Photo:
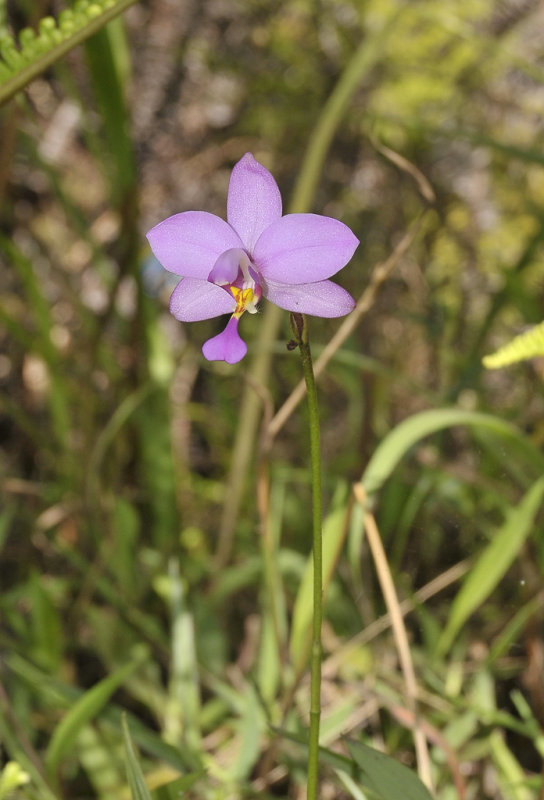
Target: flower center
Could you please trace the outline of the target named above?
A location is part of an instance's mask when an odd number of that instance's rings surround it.
[[[216,284],[232,294],[236,302],[236,306],[233,316],[239,318],[246,310],[250,313],[256,313],[258,303],[262,295],[262,289],[258,281],[258,277],[248,256],[243,250],[236,248],[221,253],[208,277],[209,281]]]
[[[233,315],[239,318],[246,309],[250,313],[255,313],[257,309],[256,306],[259,298],[256,297],[256,293],[253,289],[258,287],[239,288],[236,286],[231,285],[229,288],[237,304]]]

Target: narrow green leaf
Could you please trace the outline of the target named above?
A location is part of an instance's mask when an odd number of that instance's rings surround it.
[[[122,714],[122,721],[123,735],[125,747],[127,776],[133,800],[153,800],[148,789],[140,766],[137,757],[126,720],[126,716]]]
[[[438,652],[442,654],[448,650],[460,629],[469,617],[493,591],[515,559],[532,529],[533,521],[544,496],[544,476],[529,489],[518,506],[511,510],[502,526],[493,537],[490,543],[484,550],[467,576],[453,603],[447,624],[438,643]]]
[[[401,423],[387,435],[372,456],[362,477],[362,481],[369,495],[376,493],[390,476],[395,468],[411,447],[427,436],[440,430],[456,426],[468,426],[488,429],[499,436],[522,441],[525,449],[541,456],[516,427],[495,416],[453,408],[446,408],[421,412],[410,417]]]
[[[347,745],[350,753],[357,764],[363,772],[366,780],[363,780],[365,786],[377,793],[383,800],[426,800],[432,800],[430,793],[415,773],[391,757],[361,743],[347,740]]]
[[[63,758],[73,745],[76,737],[80,730],[101,711],[108,702],[112,694],[122,685],[129,675],[137,669],[148,656],[147,650],[132,661],[122,667],[95,685],[80,698],[70,709],[54,731],[45,759],[46,768],[49,775],[54,774]]]

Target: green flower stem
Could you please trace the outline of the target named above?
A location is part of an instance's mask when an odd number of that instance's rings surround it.
[[[321,708],[321,675],[322,653],[321,633],[323,612],[322,563],[322,501],[320,432],[316,385],[309,341],[307,320],[303,315],[292,313],[291,324],[300,353],[304,377],[306,383],[309,421],[312,487],[313,570],[313,615],[311,661],[310,706],[310,722],[307,779],[307,800],[316,800],[317,795],[319,756],[319,739]]]

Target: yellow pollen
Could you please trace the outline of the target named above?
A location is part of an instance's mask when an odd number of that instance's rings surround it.
[[[241,289],[234,286],[230,286],[230,290],[236,302],[236,308],[234,312],[234,317],[240,317],[245,310],[247,304],[250,304],[254,298],[254,293],[252,289],[253,288]]]

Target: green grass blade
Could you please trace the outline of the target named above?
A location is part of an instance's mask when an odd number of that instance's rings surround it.
[[[98,725],[88,725],[81,729],[77,737],[77,759],[86,773],[87,778],[92,785],[95,795],[102,800],[118,800],[126,783],[125,771],[119,757],[121,747],[118,736],[109,730],[109,736],[104,736],[104,726]]]
[[[130,394],[126,396],[115,410],[106,424],[97,435],[89,460],[87,472],[87,483],[86,488],[88,496],[94,499],[99,497],[100,487],[100,471],[108,450],[121,429],[154,390],[155,386],[151,383],[146,383]]]
[[[50,305],[44,294],[38,277],[32,263],[7,237],[0,234],[0,249],[16,272],[21,282],[27,303],[32,315],[38,335],[33,337],[27,333],[25,327],[13,319],[12,329],[15,335],[20,332],[22,342],[30,352],[37,352],[46,362],[50,383],[48,398],[54,430],[61,449],[65,447],[69,437],[71,422],[69,389],[63,373],[61,358],[51,339],[50,334],[53,324]],[[1,311],[2,320],[9,324],[7,312]]]
[[[356,783],[351,776],[350,776],[342,770],[335,770],[338,777],[346,789],[355,800],[369,800],[369,796],[363,792],[361,788]]]
[[[496,765],[498,770],[498,778],[499,790],[502,790],[502,796],[510,799],[508,800],[534,800],[535,795],[529,788],[526,783],[527,779],[523,769],[514,754],[509,748],[501,731],[495,730],[490,735],[489,740],[492,758]]]
[[[493,642],[490,648],[487,658],[487,663],[491,664],[506,653],[515,642],[523,637],[523,633],[532,618],[539,613],[542,607],[542,595],[539,593],[521,607],[507,623]]]
[[[66,753],[70,750],[79,731],[95,717],[104,707],[108,702],[112,695],[124,682],[143,662],[148,656],[146,651],[101,681],[84,694],[71,708],[54,731],[45,759],[46,768],[49,775],[54,775]]]
[[[180,574],[178,560],[172,556],[169,563],[170,605],[172,621],[172,665],[169,689],[169,700],[164,722],[165,738],[173,742],[183,739],[191,749],[198,751],[201,743],[201,736],[198,722],[200,711],[200,694],[194,620],[187,601],[187,589]]]
[[[470,616],[487,598],[496,587],[515,559],[532,529],[533,521],[544,496],[544,477],[534,483],[525,495],[518,507],[511,510],[504,523],[480,556],[465,580],[453,603],[448,621],[438,644],[438,653],[443,654],[448,650],[462,626]]]
[[[143,774],[140,766],[137,757],[127,724],[125,714],[122,718],[123,735],[125,747],[127,776],[133,800],[152,800],[150,792],[147,788]]]

